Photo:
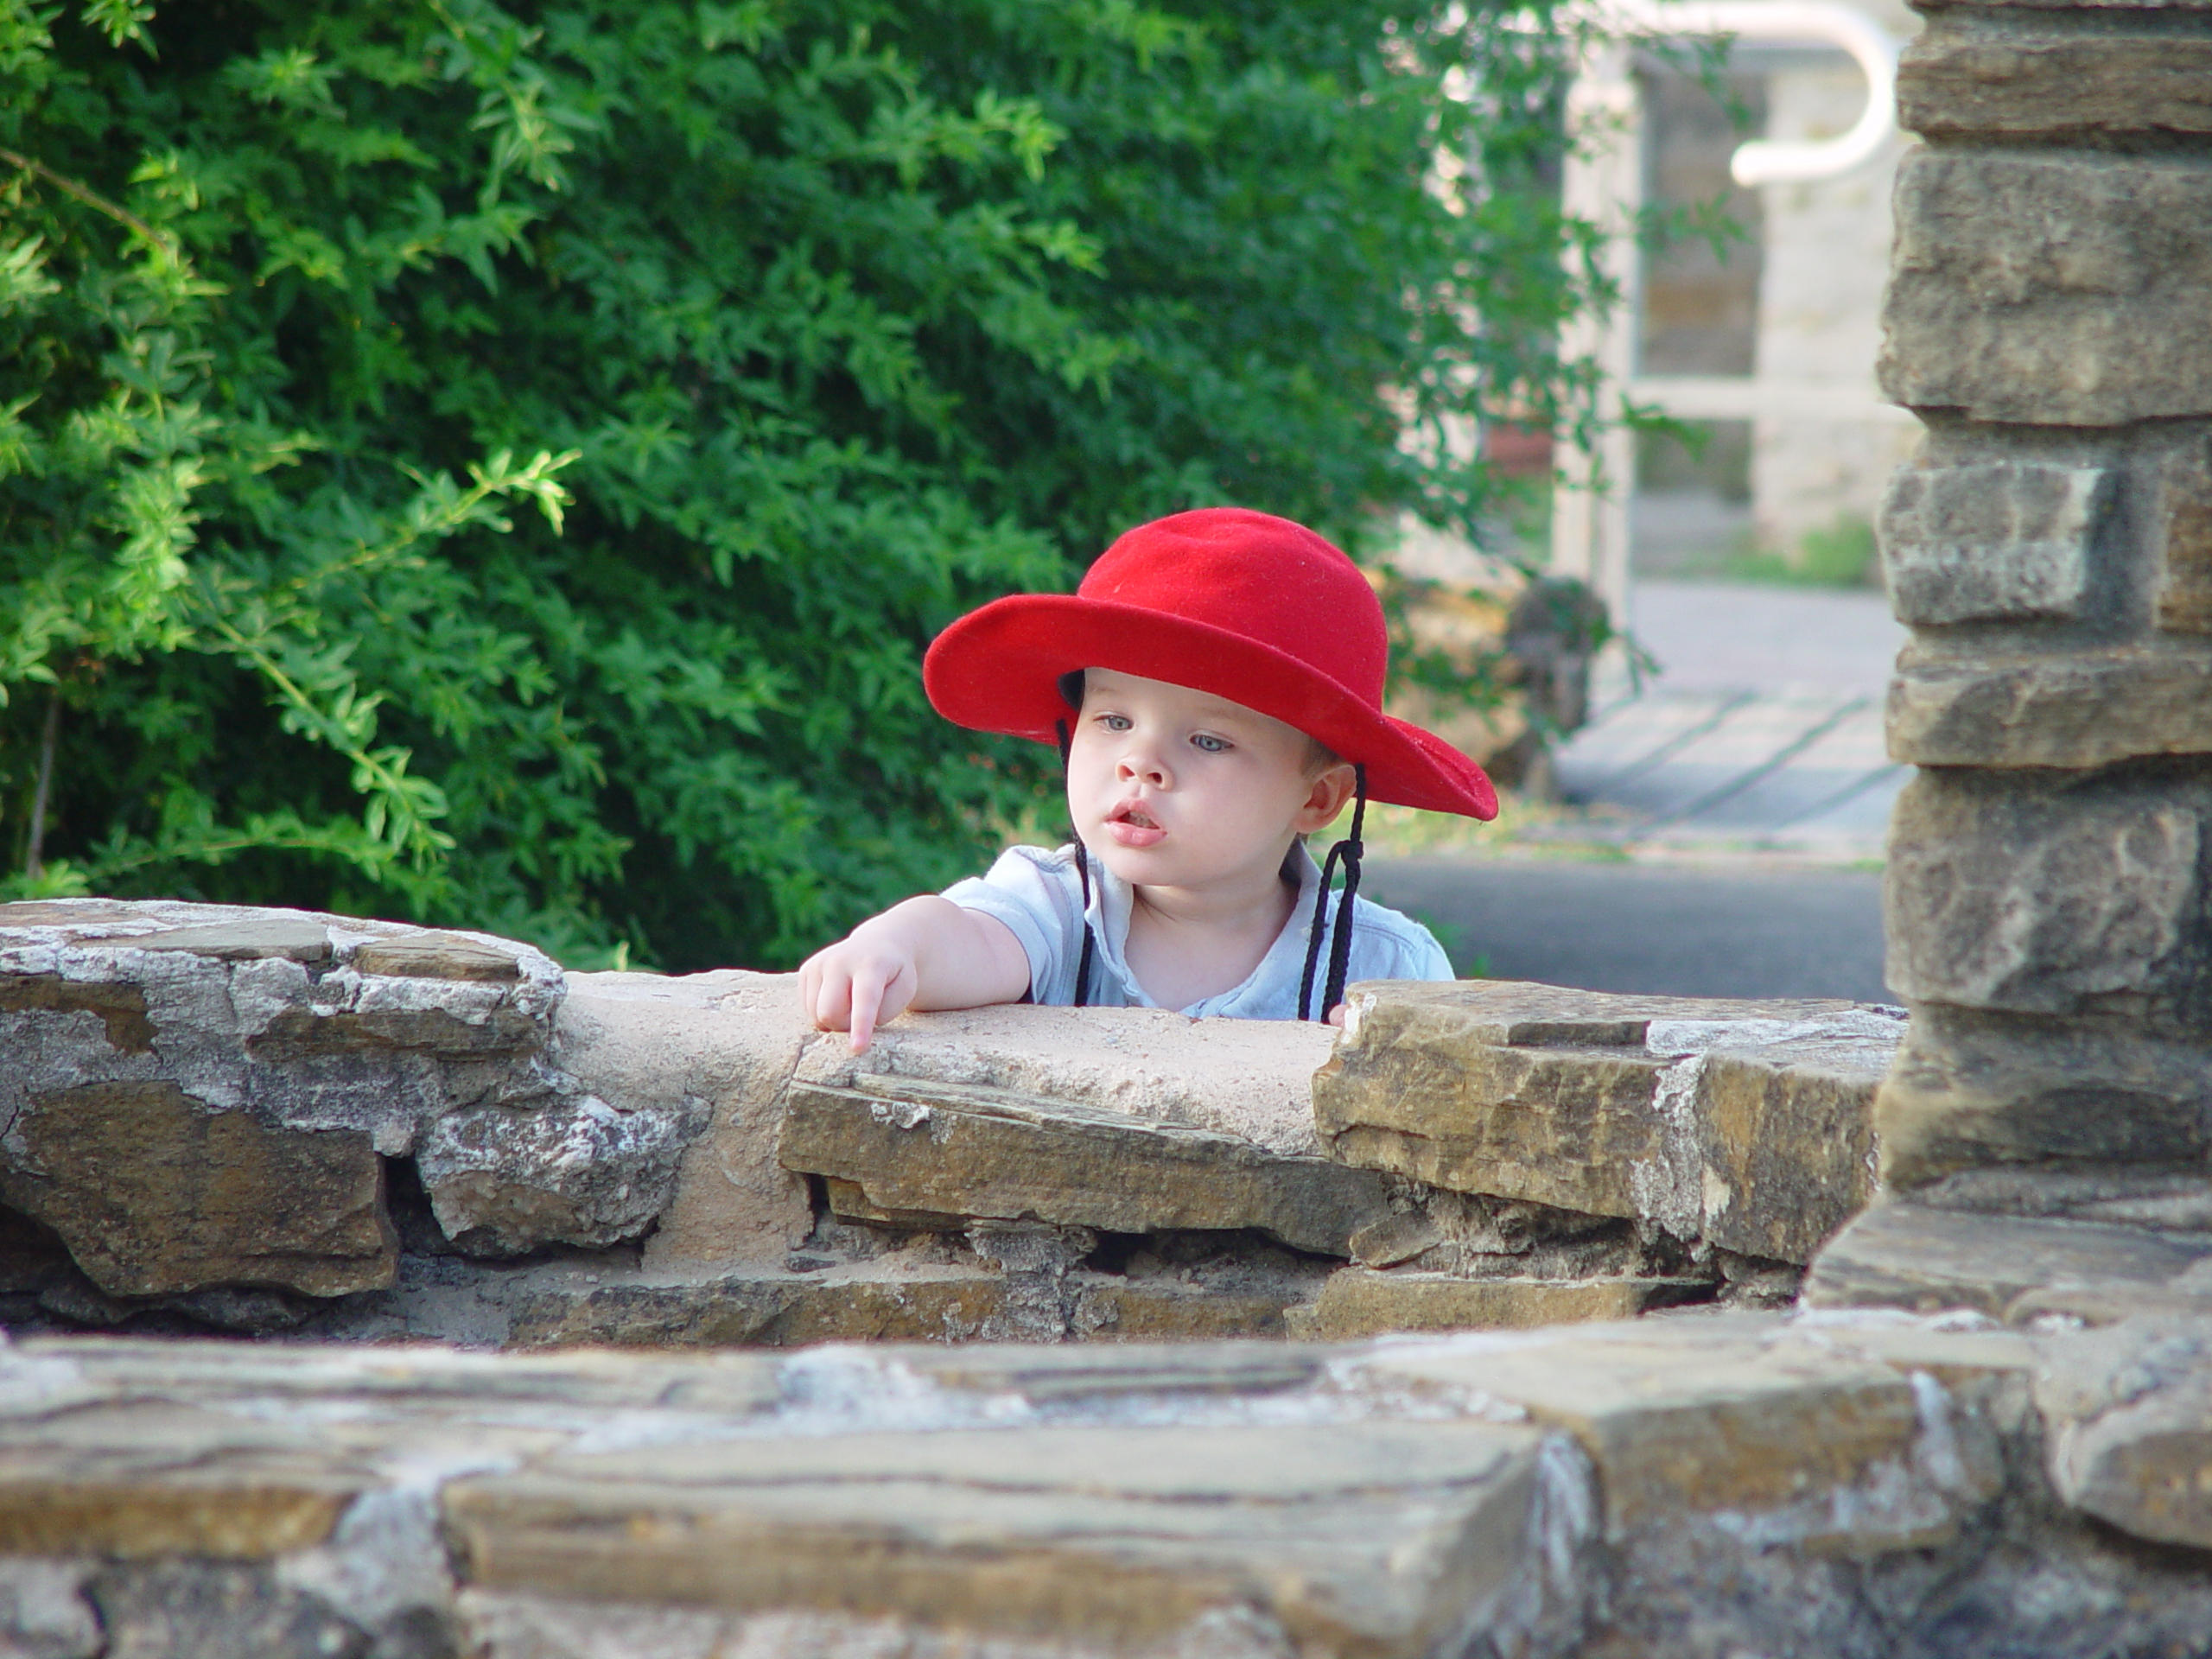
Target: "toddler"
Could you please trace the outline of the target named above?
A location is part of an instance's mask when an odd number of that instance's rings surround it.
[[[1094,565],[1074,595],[1015,595],[990,603],[945,628],[926,654],[924,684],[936,709],[961,726],[1059,743],[1076,842],[1058,849],[1013,847],[982,876],[895,906],[806,961],[800,981],[808,1014],[822,1029],[849,1030],[854,1052],[865,1051],[876,1026],[906,1009],[958,1008],[1001,1002],[1170,1007],[1190,1015],[1311,1019],[1336,1008],[1349,978],[1451,979],[1449,962],[1426,928],[1357,896],[1363,815],[1369,798],[1487,819],[1497,814],[1496,792],[1478,765],[1433,735],[1381,712],[1389,646],[1381,606],[1355,564],[1320,536],[1288,520],[1239,508],[1179,512],[1128,531]],[[1333,823],[1348,801],[1355,804],[1351,833],[1317,868],[1303,837]],[[1345,885],[1331,916],[1330,879],[1341,859]]]

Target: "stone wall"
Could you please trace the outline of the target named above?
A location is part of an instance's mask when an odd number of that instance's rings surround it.
[[[480,1356],[437,1350],[41,1338],[0,1347],[0,1651],[45,1659],[2073,1659],[2201,1652],[2212,1620],[2212,1514],[2196,1472],[2212,1454],[2212,1323],[2147,1319],[2095,1333],[2018,1334],[1975,1319],[1701,1313],[1535,1332],[1480,1333],[1367,1344],[821,1348],[798,1354]]]
[[[1820,1294],[1985,1301],[1958,1256],[1955,1228],[1928,1210],[2006,1217],[2012,1255],[2041,1237],[2047,1281],[2078,1272],[2098,1236],[2042,1224],[2153,1229],[2202,1236],[2212,1218],[2212,849],[2204,832],[2212,786],[2212,10],[2194,0],[2044,4],[1933,3],[1900,71],[1901,120],[1923,140],[1902,167],[1881,373],[1886,391],[1926,423],[1920,454],[1891,483],[1881,531],[1891,599],[1911,631],[1888,709],[1891,753],[1922,768],[1896,809],[1888,868],[1889,978],[1912,1006],[1912,1031],[1878,1107],[1885,1182],[1897,1198],[1846,1239]]]
[[[830,1338],[1351,1337],[1378,1331],[1610,1318],[1678,1303],[1787,1301],[1809,1255],[1871,1191],[1871,1101],[1903,1028],[1894,1014],[1840,1003],[1734,1003],[1612,996],[1510,983],[1356,988],[1346,1028],[1187,1019],[1159,1011],[995,1007],[897,1020],[863,1058],[804,1021],[788,976],[571,974],[514,942],[299,912],[90,900],[0,907],[0,1314],[12,1323],[445,1340],[476,1345],[794,1344]]]

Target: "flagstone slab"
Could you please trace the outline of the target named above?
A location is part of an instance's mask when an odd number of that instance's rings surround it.
[[[702,1445],[546,1459],[525,1473],[461,1482],[447,1489],[444,1510],[471,1582],[490,1588],[741,1609],[780,1606],[900,1616],[934,1624],[1130,1642],[1156,1640],[1222,1607],[1255,1604],[1297,1638],[1339,1653],[1420,1654],[1500,1593],[1522,1566],[1539,1436],[1526,1429],[1483,1423],[1363,1423],[1315,1427],[1050,1428]]]
[[[2102,1324],[2150,1312],[2212,1313],[2212,1235],[2071,1219],[1998,1214],[1937,1207],[1894,1197],[1879,1201],[1851,1223],[1815,1259],[1806,1280],[1805,1300],[1815,1308],[1891,1307],[1929,1313],[1967,1308],[2013,1324],[2047,1314]]]
[[[864,1072],[844,1089],[796,1080],[788,1091],[779,1155],[785,1167],[853,1184],[879,1211],[917,1211],[1004,1219],[1031,1219],[1133,1234],[1163,1230],[1259,1230],[1299,1249],[1347,1255],[1351,1235],[1388,1214],[1382,1181],[1376,1175],[1315,1158],[1286,1156],[1229,1135],[1004,1090]]]
[[[1448,1189],[1655,1224],[1673,1236],[1773,1260],[1802,1263],[1872,1193],[1872,1102],[1904,1027],[1890,1012],[1840,1001],[1744,1001],[1613,995],[1503,981],[1444,984],[1380,983],[1353,987],[1342,1038],[1313,1084],[1316,1126],[1332,1158]]]
[[[1286,1328],[1299,1339],[1338,1342],[1397,1332],[1522,1328],[1632,1318],[1649,1309],[1710,1296],[1712,1286],[1701,1280],[1616,1278],[1561,1281],[1525,1277],[1473,1278],[1440,1273],[1410,1271],[1389,1272],[1349,1266],[1329,1276],[1315,1302],[1289,1311]]]

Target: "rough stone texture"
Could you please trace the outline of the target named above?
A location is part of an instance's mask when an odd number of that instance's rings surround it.
[[[1332,1157],[1450,1189],[1651,1223],[1677,1238],[1780,1260],[1803,1262],[1871,1191],[1870,1102],[1904,1027],[1888,1014],[1840,1002],[1758,1003],[1601,995],[1503,981],[1357,988],[1337,1053],[1313,1081],[1315,1120]]]
[[[803,1345],[823,1341],[963,1341],[1015,1336],[1008,1327],[1007,1279],[980,1266],[920,1266],[888,1273],[863,1263],[803,1274],[763,1269],[691,1282],[620,1281],[603,1285],[546,1287],[515,1298],[505,1342],[518,1349],[597,1344],[656,1349]]]
[[[2050,1315],[2105,1324],[2146,1309],[2212,1311],[2212,1235],[2171,1233],[2133,1226],[2044,1217],[2017,1217],[1936,1207],[1899,1198],[1885,1198],[1853,1221],[1815,1261],[1806,1280],[1805,1300],[1813,1307],[1891,1306],[1923,1313],[1964,1307],[2015,1324]]]
[[[0,1173],[0,1198],[55,1230],[79,1265],[108,1294],[143,1297],[219,1285],[278,1285],[323,1297],[385,1287],[393,1282],[398,1244],[382,1204],[383,1167],[361,1130],[270,1130],[245,1111],[207,1113],[168,1081],[112,1081],[55,1089],[29,1096],[12,1127],[21,1161]]]
[[[2057,1339],[2047,1345],[2036,1400],[2052,1431],[2048,1445],[2051,1484],[2069,1504],[2139,1538],[2212,1549],[2212,1297],[2207,1297],[2205,1318],[2131,1318],[2107,1332]]]
[[[2194,635],[2212,632],[2212,445],[2201,435],[2162,459],[2146,516],[2153,531],[2157,577],[2156,621],[2160,629]]]
[[[2130,1163],[2156,1168],[2201,1164],[2212,1146],[2212,1077],[2202,1042],[2159,1037],[2115,1014],[2082,1020],[1980,1014],[1923,1004],[1875,1103],[1882,1180],[1892,1188],[1918,1188],[1981,1165],[2032,1165],[2063,1167]]]
[[[1605,1533],[1615,1541],[1714,1511],[1765,1517],[1765,1539],[1841,1550],[1922,1547],[1944,1541],[1974,1500],[1992,1496],[1999,1478],[1992,1446],[1970,1471],[1930,1469],[1921,1407],[1909,1373],[1827,1342],[1789,1338],[1764,1317],[1690,1316],[1668,1329],[1641,1323],[1541,1334],[1529,1341],[1471,1337],[1454,1348],[1382,1350],[1370,1365],[1375,1375],[1492,1398],[1573,1434],[1599,1471],[1605,1497]],[[1834,1493],[1863,1483],[1863,1504],[1834,1503]]]
[[[690,1120],[705,1112],[709,1121],[682,1153],[672,1195],[646,1245],[649,1263],[670,1270],[697,1263],[777,1262],[812,1224],[804,1185],[777,1164],[774,1154],[783,1090],[804,1045],[818,1035],[799,1011],[796,976],[729,971],[672,977],[640,974],[575,974],[556,1020],[556,1041],[564,1069],[597,1097]]]
[[[1980,420],[2051,425],[2104,425],[2209,412],[2205,388],[2212,383],[2212,247],[2199,232],[2212,213],[2212,168],[2193,156],[2126,156],[1932,148],[1907,154],[1897,185],[1897,230],[1879,372],[1885,395],[1915,410],[1954,410]]]
[[[0,1197],[56,1227],[101,1294],[126,1297],[245,1284],[330,1296],[391,1281],[393,1245],[379,1198],[378,1158],[418,1157],[433,1206],[467,1249],[520,1252],[557,1242],[594,1245],[640,1232],[665,1205],[681,1147],[703,1118],[703,1103],[645,1103],[632,1112],[610,1106],[561,1070],[550,1047],[564,979],[548,957],[512,942],[330,916],[173,903],[86,900],[0,906]]]
[[[1388,1213],[1380,1178],[1322,1160],[1273,1155],[1241,1139],[995,1089],[862,1073],[845,1090],[797,1082],[788,1092],[779,1156],[785,1167],[853,1183],[881,1211],[1041,1221],[1138,1234],[1168,1229],[1257,1229],[1299,1249],[1344,1256],[1351,1235]]]
[[[842,1034],[819,1033],[806,1049],[795,1075],[810,1082],[842,1087],[860,1072],[1001,1089],[1235,1137],[1280,1154],[1316,1154],[1310,1079],[1329,1056],[1335,1031],[1316,1023],[1199,1020],[1158,1009],[1079,1009],[1011,1005],[965,1011],[905,1015],[887,1027],[865,1056],[852,1056]]]
[[[1057,1631],[1116,1642],[1157,1641],[1209,1614],[1254,1605],[1294,1641],[1338,1650],[1426,1652],[1532,1568],[1524,1539],[1539,1438],[1523,1428],[1476,1422],[1404,1425],[1373,1422],[1309,1427],[1035,1427],[1016,1436],[993,1431],[734,1442],[553,1458],[526,1471],[457,1484],[445,1501],[468,1580],[488,1587],[753,1609],[793,1606],[1043,1636]]]
[[[2085,648],[2063,655],[1987,654],[1964,659],[1907,660],[1891,683],[1887,708],[1888,747],[1892,759],[1921,766],[2093,769],[2140,757],[2212,754],[2212,657],[2197,646],[2174,648],[2131,645]]]
[[[2057,33],[1981,35],[1933,29],[1908,44],[1898,67],[1897,91],[1899,125],[1932,138],[2018,137],[2088,138],[2100,137],[2212,133],[2212,41],[2164,32],[2114,36]]]
[[[1389,1332],[1477,1329],[1513,1329],[1632,1318],[1652,1308],[1705,1297],[1711,1288],[1704,1281],[1624,1278],[1557,1281],[1528,1278],[1471,1279],[1442,1273],[1380,1271],[1351,1266],[1330,1275],[1315,1303],[1288,1311],[1285,1329],[1296,1339],[1332,1341],[1348,1340]]]
[[[37,1491],[36,1554],[0,1548],[0,1646],[62,1659],[245,1654],[276,1659],[740,1659],[769,1653],[836,1659],[1714,1659],[1714,1656],[2103,1656],[2199,1651],[2212,1614],[2212,1576],[2200,1548],[2205,1324],[2164,1320],[2087,1332],[2001,1332],[1970,1313],[1928,1319],[1866,1310],[1796,1316],[1685,1313],[1625,1323],[1324,1347],[1270,1344],[822,1349],[785,1357],[475,1356],[435,1351],[43,1339],[0,1348],[0,1516]],[[164,1544],[149,1517],[181,1516],[179,1493],[210,1487],[339,1497],[286,1529],[207,1505],[209,1528]]]
[[[2204,786],[2150,774],[2133,781],[2044,773],[2027,778],[1964,771],[1921,772],[1901,795],[1892,818],[1885,899],[1888,981],[1909,998],[1967,1007],[2029,1013],[2075,1013],[2115,994],[2187,1001],[2204,972],[2197,921],[2205,903],[2200,870],[2203,817],[2212,800]]]
[[[1324,1028],[1229,1020],[1197,1021],[1160,1010],[1009,1007],[903,1016],[883,1030],[866,1056],[854,1057],[843,1035],[816,1032],[800,1013],[794,976],[725,974],[671,981],[640,976],[577,976],[565,1021],[599,1031],[588,1046],[563,1043],[564,1063],[595,1086],[631,1097],[641,1076],[665,1077],[671,1048],[697,1052],[715,1109],[712,1123],[684,1154],[673,1201],[647,1246],[650,1262],[670,1271],[734,1260],[774,1261],[807,1225],[804,1187],[775,1155],[786,1088],[792,1079],[842,1089],[862,1073],[1007,1090],[1065,1103],[1071,1109],[1223,1135],[1281,1155],[1314,1154],[1308,1079],[1326,1056],[1332,1033]]]
[[[1997,619],[2073,617],[2080,613],[2089,588],[2093,543],[2112,509],[2118,480],[2108,468],[2057,467],[2004,461],[1961,467],[1898,470],[1885,499],[1880,530],[1890,596],[1900,620],[1923,626]]]

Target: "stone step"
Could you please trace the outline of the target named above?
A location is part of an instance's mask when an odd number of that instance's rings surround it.
[[[1892,1013],[1840,1001],[1741,1001],[1612,995],[1512,982],[1354,987],[1342,1039],[1313,1084],[1316,1123],[1330,1155],[1348,1164],[1398,1173],[1439,1187],[1652,1224],[1673,1236],[1768,1260],[1801,1263],[1872,1195],[1872,1102],[1904,1028]]]

